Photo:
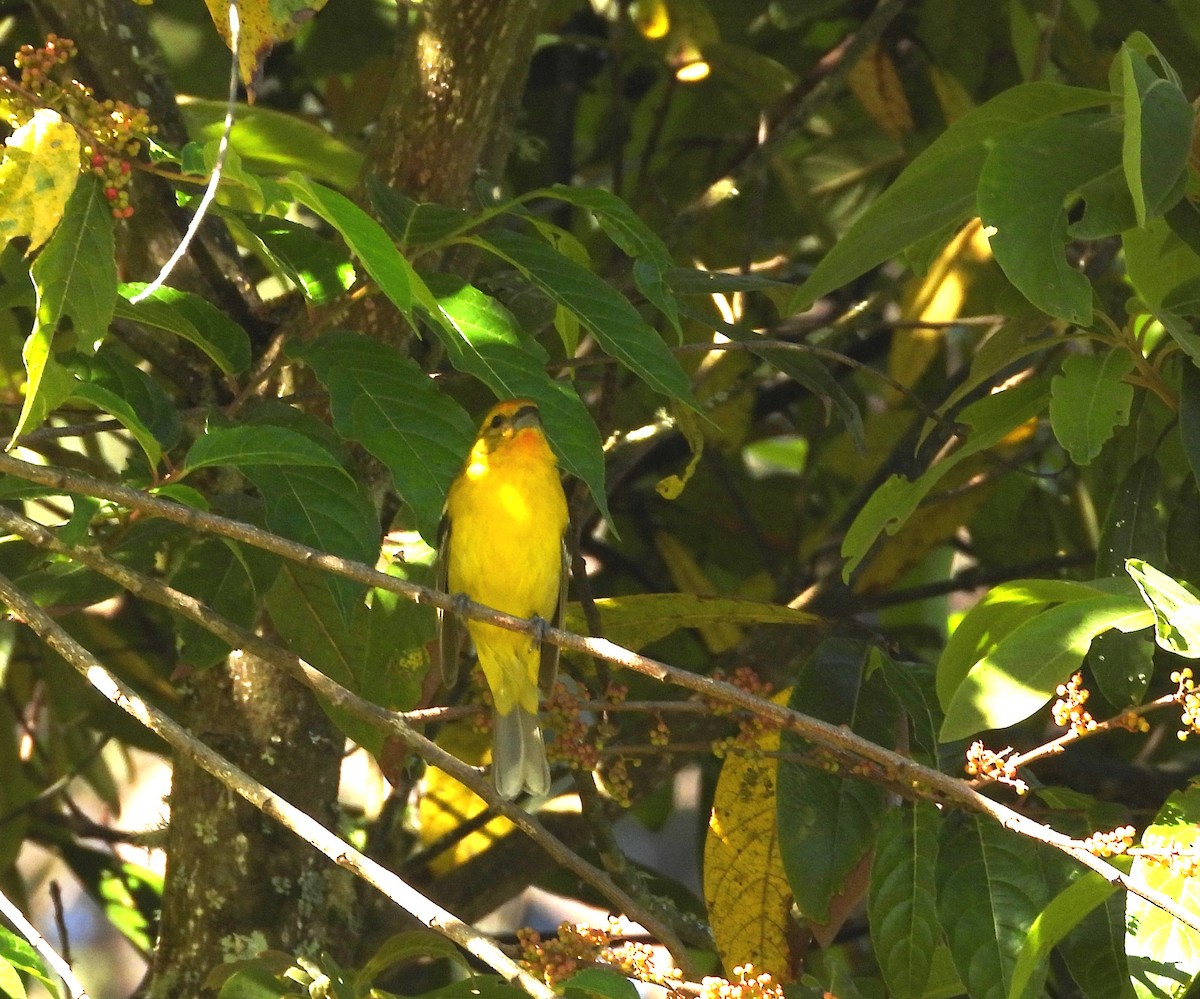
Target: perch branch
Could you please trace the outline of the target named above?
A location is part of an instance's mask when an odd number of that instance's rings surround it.
[[[6,508],[0,507],[0,529],[18,536],[37,547],[66,556],[119,584],[135,595],[173,611],[221,639],[235,649],[245,651],[288,672],[324,698],[372,726],[384,736],[397,738],[431,765],[438,767],[485,800],[492,811],[509,819],[560,865],[578,876],[660,940],[684,968],[687,961],[687,950],[670,927],[618,886],[610,877],[575,853],[523,808],[499,797],[491,785],[480,773],[413,729],[400,716],[354,694],[299,657],[238,626],[197,599],[126,566],[90,547],[65,543],[48,530]]]
[[[21,936],[33,947],[46,963],[63,982],[72,999],[89,999],[87,992],[66,961],[56,952],[16,905],[15,905],[0,891],[0,913],[11,922]]]
[[[267,788],[200,741],[110,673],[99,661],[8,579],[0,575],[0,599],[49,646],[82,675],[100,693],[170,745],[272,819],[286,827],[340,865],[366,881],[428,927],[442,933],[502,975],[508,981],[516,983],[536,999],[556,999],[553,991],[510,959],[490,937],[480,933],[412,888],[395,874],[356,850],[307,814]]]
[[[704,677],[634,652],[601,638],[591,638],[552,628],[390,576],[358,562],[333,556],[253,527],[80,474],[26,463],[0,454],[0,471],[56,489],[94,495],[197,529],[240,540],[306,566],[319,568],[373,587],[386,589],[422,604],[428,604],[513,631],[540,635],[547,641],[568,650],[595,657],[755,713],[781,728],[797,733],[848,764],[869,762],[878,770],[873,778],[906,793],[987,815],[1006,828],[1054,847],[1118,886],[1137,895],[1200,933],[1200,916],[1183,908],[1174,900],[1142,884],[1084,848],[1082,843],[1031,819],[975,791],[965,781],[920,764],[843,728],[764,700],[729,683]]]

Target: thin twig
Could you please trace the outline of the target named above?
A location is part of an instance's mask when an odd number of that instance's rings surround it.
[[[139,303],[161,288],[176,266],[184,257],[197,233],[217,192],[229,147],[234,120],[238,88],[238,77],[240,38],[240,19],[237,0],[230,0],[227,12],[230,33],[231,65],[225,118],[210,178],[186,230],[178,245],[152,281],[129,300],[133,304]]]
[[[30,464],[0,453],[0,471],[57,489],[93,494],[197,529],[243,541],[309,567],[320,568],[337,575],[505,629],[538,636],[563,648],[594,657],[757,714],[782,729],[795,732],[851,765],[867,761],[879,769],[872,779],[906,793],[984,814],[1011,830],[1056,848],[1112,883],[1130,891],[1200,932],[1200,916],[1181,907],[1176,901],[1140,883],[1085,849],[1082,843],[982,795],[960,779],[922,765],[845,729],[762,699],[731,684],[705,677],[639,654],[604,639],[585,637],[392,577],[361,563],[327,554],[257,528],[76,473]],[[47,615],[5,581],[8,591],[73,646],[78,647]],[[350,694],[304,663],[313,680],[330,683],[334,697]],[[396,734],[409,741],[423,738],[406,726],[396,725]],[[379,712],[393,723],[397,720],[383,709],[355,697],[367,711]]]
[[[73,999],[89,999],[87,992],[68,964],[51,946],[20,910],[0,890],[0,913],[12,923],[16,930],[38,953],[46,963],[63,982]]]
[[[340,865],[367,882],[428,927],[446,936],[537,999],[555,999],[555,993],[506,955],[495,942],[412,888],[395,874],[359,852],[299,808],[279,796],[206,745],[118,679],[6,577],[0,575],[0,599],[51,648],[79,672],[99,692],[169,744],[173,750],[194,762],[266,815],[283,825]]]

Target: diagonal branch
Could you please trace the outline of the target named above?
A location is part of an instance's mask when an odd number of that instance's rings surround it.
[[[591,638],[554,628],[386,575],[362,563],[336,557],[245,524],[146,495],[135,490],[76,473],[34,465],[0,454],[0,471],[58,490],[93,495],[194,528],[243,541],[304,565],[322,569],[369,586],[382,588],[423,604],[429,604],[513,631],[538,635],[557,646],[588,655],[750,711],[781,728],[795,732],[846,764],[871,763],[874,770],[870,778],[899,792],[985,814],[1003,826],[1059,850],[1113,883],[1135,894],[1200,933],[1200,916],[1180,906],[1177,901],[1139,882],[1087,850],[1084,844],[1029,818],[974,790],[963,780],[922,765],[845,729],[765,700],[731,684],[701,676],[639,654],[601,638]]]
[[[670,950],[681,967],[686,967],[687,951],[670,926],[620,888],[609,876],[573,851],[525,809],[498,796],[493,787],[479,772],[422,735],[395,713],[385,709],[343,687],[298,656],[237,625],[192,596],[119,563],[94,548],[62,542],[54,533],[6,508],[0,507],[0,529],[19,536],[36,547],[60,554],[116,582],[136,596],[167,608],[220,638],[236,650],[244,651],[288,672],[332,704],[362,720],[387,737],[396,738],[431,765],[436,766],[484,799],[493,813],[499,813],[523,831],[556,862],[609,899],[621,911],[638,922]]]
[[[426,925],[448,937],[502,975],[507,980],[517,984],[536,999],[555,999],[555,993],[506,955],[492,938],[480,933],[412,888],[395,874],[359,852],[300,809],[277,795],[196,738],[110,673],[91,652],[82,646],[6,577],[0,575],[0,599],[51,648],[79,672],[99,692],[169,744],[177,752],[184,755],[264,813],[304,839],[339,865],[367,882]]]
[[[15,905],[0,891],[0,914],[9,920],[19,933],[33,947],[46,963],[63,982],[73,999],[89,999],[88,993],[65,959],[56,952],[16,905]]]

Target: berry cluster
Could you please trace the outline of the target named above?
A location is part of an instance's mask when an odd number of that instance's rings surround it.
[[[974,741],[968,749],[966,755],[965,772],[972,777],[980,777],[1013,787],[1019,795],[1028,792],[1028,785],[1017,776],[1017,768],[1009,760],[1014,751],[1011,746],[997,752],[987,749],[981,741]]]
[[[784,989],[774,982],[772,976],[767,973],[755,974],[754,966],[747,964],[733,968],[734,981],[713,977],[705,977],[702,981],[702,988],[699,999],[784,999]]]
[[[1172,875],[1183,877],[1195,877],[1200,875],[1200,858],[1197,854],[1195,846],[1184,846],[1177,842],[1147,831],[1142,838],[1142,847],[1139,853],[1141,859],[1167,868]]]
[[[714,742],[713,751],[716,756],[723,759],[730,751],[736,751],[752,759],[762,758],[762,745],[767,734],[778,729],[777,724],[756,714],[750,714],[740,720],[737,734]],[[773,684],[764,680],[750,667],[743,666],[736,669],[730,677],[726,678],[718,671],[714,673],[714,679],[725,680],[737,687],[764,700],[769,700],[773,692]],[[732,710],[728,704],[714,701],[713,708],[715,714],[728,713]]]
[[[1058,696],[1052,707],[1053,718],[1057,725],[1069,728],[1074,735],[1081,736],[1089,733],[1097,729],[1097,723],[1091,714],[1083,707],[1090,695],[1090,691],[1083,687],[1081,674],[1077,671],[1066,684],[1061,684],[1055,689]]]
[[[549,716],[548,727],[554,731],[554,739],[548,746],[548,757],[553,761],[566,762],[574,771],[593,772],[599,765],[602,750],[616,734],[614,726],[604,721],[593,723],[585,718],[577,695],[559,680],[544,705]],[[627,689],[614,686],[609,691],[607,701],[615,704],[625,699]]]
[[[614,942],[624,931],[621,921],[610,916],[607,928],[598,928],[583,924],[561,923],[554,939],[544,940],[538,932],[527,928],[517,930],[521,963],[533,974],[541,978],[550,988],[558,988],[582,968],[599,965],[610,967],[631,978],[670,988],[682,980],[682,972],[674,966],[664,971],[657,968],[653,952],[649,946],[632,941]]]
[[[15,128],[27,123],[39,108],[51,108],[86,136],[83,146],[81,168],[99,177],[114,217],[127,220],[133,213],[128,191],[132,170],[132,162],[141,152],[143,138],[156,131],[146,112],[123,101],[97,100],[91,88],[73,78],[64,83],[58,80],[59,70],[79,53],[74,41],[49,34],[42,46],[23,45],[14,56],[14,65],[21,75],[19,81],[13,79],[6,69],[0,68],[0,88],[7,92],[6,113],[9,124]]]
[[[1180,740],[1185,740],[1192,734],[1200,733],[1200,693],[1197,692],[1192,669],[1187,666],[1181,670],[1172,672],[1170,678],[1179,685],[1174,697],[1183,709],[1180,720],[1184,728],[1178,731],[1177,735]]]
[[[1098,856],[1105,857],[1123,854],[1131,848],[1135,839],[1135,829],[1131,826],[1121,826],[1109,832],[1099,832],[1091,834],[1084,842],[1085,848],[1091,853]]]

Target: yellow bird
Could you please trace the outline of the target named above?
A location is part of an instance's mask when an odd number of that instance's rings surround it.
[[[518,617],[542,619],[556,626],[561,622],[568,576],[564,536],[569,516],[556,460],[543,432],[538,406],[527,398],[499,402],[486,415],[464,467],[450,486],[439,536],[438,587]],[[538,718],[539,693],[548,694],[558,666],[558,647],[541,643],[536,637],[468,619],[465,624],[494,700],[493,779],[500,795],[514,799],[524,787],[536,795],[547,792],[551,780]],[[463,640],[463,623],[449,613],[439,612],[439,646],[443,676],[448,687],[456,681]]]

